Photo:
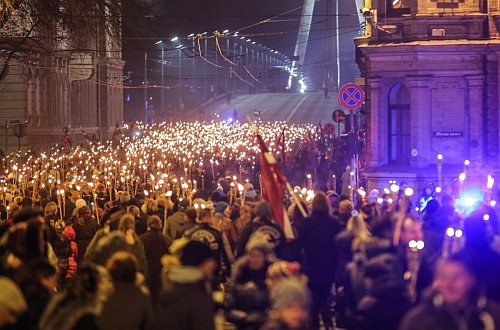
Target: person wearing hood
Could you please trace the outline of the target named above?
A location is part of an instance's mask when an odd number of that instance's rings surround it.
[[[53,297],[47,306],[41,318],[39,325],[39,330],[51,330],[56,329],[61,330],[84,329],[99,329],[97,323],[97,319],[102,310],[103,304],[109,294],[109,287],[107,279],[107,273],[100,267],[88,264],[81,267],[75,277],[64,290]]]
[[[397,330],[400,321],[404,315],[409,309],[411,304],[405,285],[403,278],[403,269],[396,256],[389,254],[382,254],[371,259],[366,265],[364,275],[364,285],[366,292],[359,302],[355,314],[355,329],[368,330]]]
[[[174,240],[181,237],[181,229],[189,220],[186,215],[185,211],[190,205],[189,199],[183,199],[179,204],[179,210],[172,215],[168,217],[166,221],[165,220],[165,225],[163,229],[163,233],[173,241]]]
[[[143,243],[142,242],[137,235],[135,231],[135,220],[133,216],[129,214],[123,214],[119,220],[118,225],[118,229],[111,232],[99,240],[85,256],[85,260],[104,266],[113,254],[118,251],[127,251],[133,254],[138,259],[140,266],[140,270],[148,280],[149,277],[148,266]]]
[[[247,225],[240,237],[237,247],[237,257],[239,258],[245,254],[247,245],[252,236],[257,233],[259,234],[268,235],[275,254],[279,258],[284,258],[286,243],[286,239],[282,228],[275,222],[271,220],[272,214],[272,208],[268,201],[261,201],[255,206],[254,211],[256,218]]]
[[[83,206],[78,209],[78,216],[72,226],[75,233],[76,234],[75,241],[77,245],[79,253],[76,258],[77,263],[81,262],[86,251],[91,241],[96,233],[99,229],[99,226],[95,218],[91,216],[89,207]]]
[[[153,329],[164,329],[166,328],[180,330],[215,330],[215,305],[212,299],[208,283],[213,277],[217,264],[208,245],[199,241],[193,240],[186,243],[186,245],[182,248],[180,258],[180,265],[171,267],[166,274],[165,286],[160,296],[157,308]]]

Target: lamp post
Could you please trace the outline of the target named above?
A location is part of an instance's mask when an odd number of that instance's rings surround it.
[[[183,108],[182,94],[181,75],[181,50],[182,46],[178,37],[171,38],[171,42],[178,42],[178,44],[176,47],[178,54],[178,70],[177,81],[178,95],[179,107],[179,111],[182,112]]]
[[[162,113],[165,111],[164,102],[164,89],[165,85],[164,80],[164,63],[165,65],[164,56],[164,51],[163,40],[162,40],[155,42],[155,45],[161,45],[161,87],[160,92],[161,104],[161,108],[160,113]]]
[[[145,123],[147,126],[148,122],[148,87],[147,68],[147,60],[148,56],[146,51],[144,54],[144,99],[145,119]]]

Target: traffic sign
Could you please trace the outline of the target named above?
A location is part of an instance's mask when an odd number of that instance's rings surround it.
[[[349,109],[354,109],[359,107],[363,103],[365,96],[363,89],[359,85],[352,83],[348,83],[341,87],[338,94],[338,98],[341,105]]]
[[[346,117],[346,115],[344,111],[340,110],[335,110],[332,114],[332,120],[337,123],[344,122]]]
[[[331,123],[326,123],[323,128],[324,134],[327,136],[331,137],[335,135],[335,126]]]

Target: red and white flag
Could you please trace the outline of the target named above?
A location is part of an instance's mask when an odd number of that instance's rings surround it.
[[[291,223],[283,203],[284,191],[287,183],[286,178],[282,172],[274,157],[270,152],[260,134],[256,131],[256,136],[262,153],[261,164],[262,197],[271,204],[273,215],[275,220],[283,229],[286,238],[290,240],[295,238],[291,225]]]

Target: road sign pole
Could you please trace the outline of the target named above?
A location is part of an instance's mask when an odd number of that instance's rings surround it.
[[[351,156],[351,167],[352,171],[354,174],[352,177],[352,183],[353,195],[352,197],[353,201],[354,206],[356,202],[357,186],[357,179],[358,175],[356,157],[356,152],[352,152],[354,153]],[[354,115],[354,111],[353,109],[349,109],[350,117],[350,129],[351,133],[356,133],[354,129],[354,118],[353,113]],[[354,145],[356,146],[355,142]],[[356,138],[356,136],[353,137]]]

